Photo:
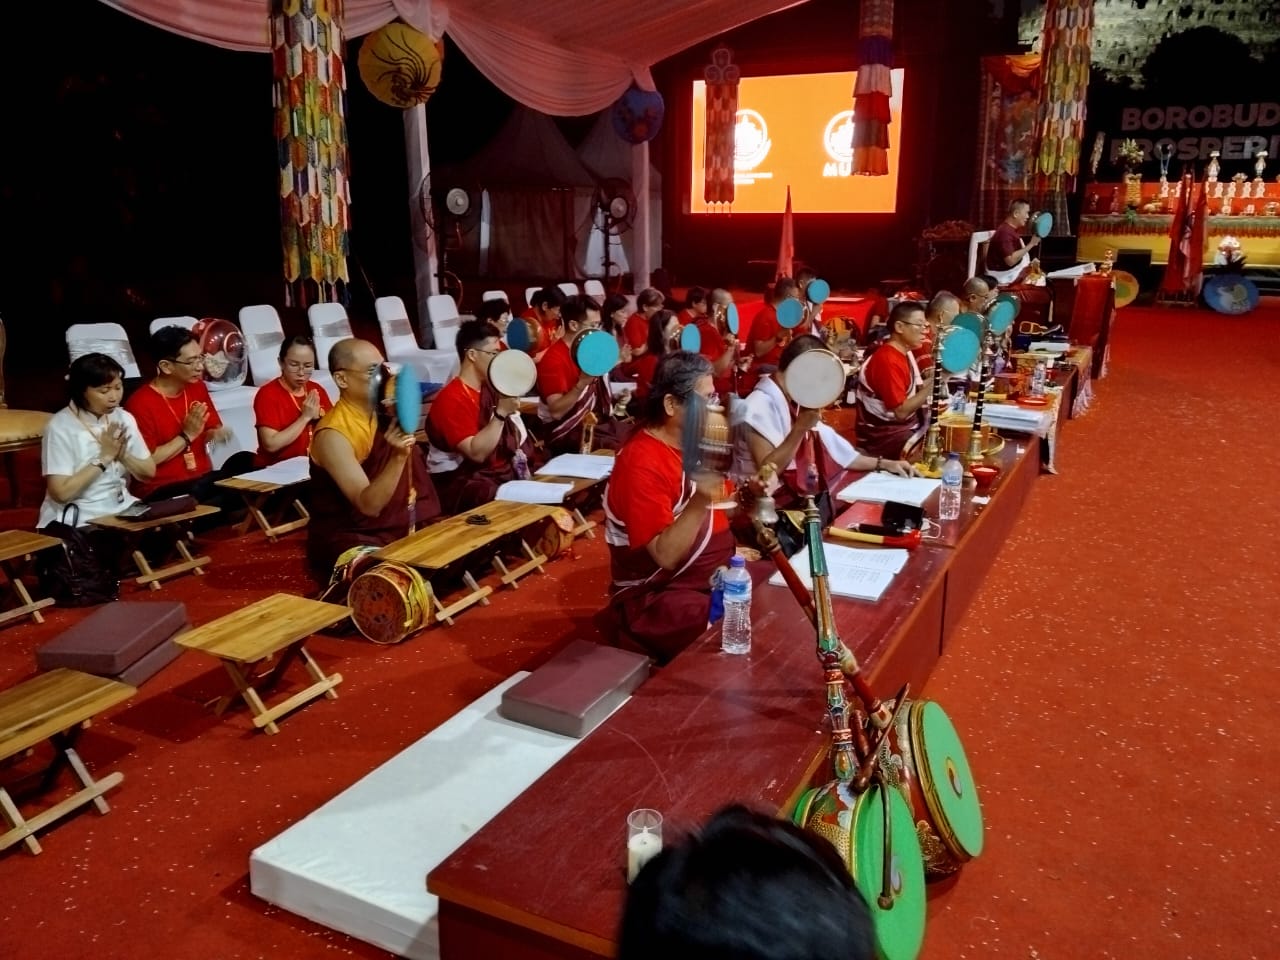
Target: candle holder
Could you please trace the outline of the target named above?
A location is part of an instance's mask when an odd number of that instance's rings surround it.
[[[662,833],[663,825],[663,816],[659,811],[649,808],[634,809],[627,817],[627,883],[631,883],[646,864],[661,852],[663,845]]]

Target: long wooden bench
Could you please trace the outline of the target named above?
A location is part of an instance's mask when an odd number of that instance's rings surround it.
[[[10,828],[0,838],[0,851],[21,841],[33,855],[43,850],[33,834],[89,802],[105,815],[110,809],[102,794],[123,781],[123,773],[115,772],[95,781],[74,749],[76,738],[92,717],[133,696],[137,688],[123,683],[69,669],[54,669],[0,692],[0,764],[47,741],[53,742],[54,758],[42,772],[41,790],[50,790],[63,767],[70,767],[83,788],[31,817],[24,817],[5,786],[0,786],[0,816]]]

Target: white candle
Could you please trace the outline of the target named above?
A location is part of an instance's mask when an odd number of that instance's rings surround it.
[[[628,863],[627,882],[631,883],[644,865],[662,850],[662,841],[660,837],[652,833],[646,832],[639,832],[628,839]]]

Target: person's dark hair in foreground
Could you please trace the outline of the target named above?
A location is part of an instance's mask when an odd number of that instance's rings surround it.
[[[698,833],[667,847],[641,870],[629,890],[619,937],[618,960],[871,960],[875,956],[870,915],[863,899],[834,848],[827,841],[782,820],[733,805],[717,813]]]

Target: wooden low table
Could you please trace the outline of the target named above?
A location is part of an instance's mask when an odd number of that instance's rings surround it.
[[[0,568],[10,583],[21,602],[19,606],[0,613],[0,624],[30,615],[37,623],[43,623],[44,619],[39,610],[54,603],[54,599],[33,600],[20,577],[14,562],[45,549],[62,548],[62,541],[56,538],[33,532],[11,530],[0,533]]]
[[[91,801],[103,815],[111,809],[101,795],[123,781],[123,773],[115,772],[95,781],[74,749],[75,740],[92,717],[134,695],[136,688],[120,682],[68,669],[55,669],[0,692],[0,761],[4,761],[49,740],[55,749],[54,759],[42,773],[43,789],[51,788],[63,766],[69,766],[82,785],[79,791],[28,819],[23,816],[5,788],[0,786],[0,815],[10,828],[0,838],[0,851],[22,841],[31,854],[39,854],[42,849],[34,833]]]
[[[163,581],[189,571],[203,577],[203,567],[212,562],[208,556],[193,556],[187,544],[184,523],[220,512],[218,507],[199,505],[193,510],[161,518],[133,521],[114,516],[99,517],[90,521],[93,525],[122,532],[132,545],[145,533],[151,531],[166,531],[171,537],[171,547],[181,556],[178,561],[155,568],[138,546],[133,546],[131,552],[140,574],[134,581],[141,586],[149,586],[152,591],[159,590]]]
[[[571,484],[572,488],[565,496],[563,500],[564,507],[573,515],[575,521],[574,536],[585,536],[591,539],[595,538],[596,521],[586,519],[581,511],[580,502],[585,492],[607,482],[607,477],[598,479],[564,476],[535,474],[534,479],[543,482],[563,484]],[[616,450],[596,450],[589,454],[595,456],[616,457]]]
[[[174,638],[174,642],[184,647],[204,652],[220,659],[237,690],[215,702],[215,712],[220,716],[239,695],[253,714],[253,725],[271,735],[278,732],[277,718],[320,696],[337,700],[336,686],[342,682],[341,674],[326,675],[305,648],[305,641],[316,632],[339,622],[351,614],[349,607],[283,594],[275,594]],[[269,690],[276,685],[287,668],[296,659],[300,659],[313,682],[308,687],[268,708],[259,689]],[[272,668],[267,665],[278,653],[280,657]]]
[[[400,562],[430,572],[440,571],[507,535],[513,534],[550,517],[557,508],[548,505],[528,504],[506,501],[492,501],[479,507],[427,527],[382,548],[374,555],[380,560]],[[469,590],[463,597],[446,606],[433,591],[432,599],[437,617],[452,625],[454,616],[477,603],[486,605],[493,588],[479,585],[470,571],[463,571],[462,578]],[[499,556],[492,563],[505,584],[515,587],[517,580],[535,569],[541,571],[547,557],[534,551],[522,539],[522,548],[529,560],[518,567],[509,570]],[[470,517],[483,517],[488,522],[476,523]]]
[[[303,528],[309,523],[310,515],[305,506],[296,498],[292,499],[291,506],[298,515],[297,519],[273,523],[264,512],[270,497],[279,491],[308,482],[309,476],[304,476],[285,482],[276,482],[244,476],[237,476],[217,481],[217,486],[237,491],[246,502],[247,514],[237,531],[242,535],[247,534],[255,522],[271,542],[278,537]]]

